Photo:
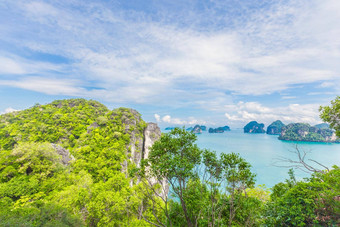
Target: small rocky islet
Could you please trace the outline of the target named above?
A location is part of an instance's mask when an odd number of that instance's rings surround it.
[[[264,126],[264,124],[263,123],[259,123],[256,121],[252,121],[250,122],[245,126],[244,126],[243,130],[244,128],[244,133],[265,133]]]
[[[280,135],[281,133],[282,127],[286,126],[279,120],[278,120],[276,121],[275,121],[268,126],[267,129],[266,133],[272,135]]]
[[[209,128],[209,131],[207,132],[212,133],[224,133],[226,131],[230,131],[230,127],[228,126],[222,126],[224,127],[213,128]]]
[[[224,127],[213,128],[209,128],[208,132],[211,133],[224,133],[226,131],[230,131],[230,127],[228,126],[222,126]],[[196,134],[198,134],[202,133],[202,132],[207,130],[206,126],[202,125],[196,125],[192,128],[188,128],[187,131],[188,129],[192,132]]]

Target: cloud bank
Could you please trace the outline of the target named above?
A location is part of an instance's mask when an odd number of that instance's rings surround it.
[[[307,112],[308,107],[315,110],[315,104],[304,105],[306,117],[304,118],[295,110],[294,99],[298,94],[281,95],[279,99],[289,101],[279,107],[268,110],[260,103],[245,102],[239,103],[239,97],[266,96],[282,94],[298,85],[315,84],[315,90],[306,90],[306,94],[312,95],[319,94],[326,95],[325,89],[333,95],[340,92],[340,25],[340,2],[336,0],[319,1],[315,0],[279,1],[263,4],[258,1],[220,1],[204,2],[205,6],[200,8],[194,3],[172,2],[150,3],[150,8],[138,9],[132,8],[123,2],[115,3],[103,1],[94,2],[90,1],[14,1],[5,0],[0,3],[1,17],[2,21],[8,21],[0,26],[0,47],[0,86],[19,88],[51,95],[62,95],[93,98],[113,103],[182,107],[197,105],[203,108],[209,106],[221,112],[220,106],[230,105],[235,107],[235,113],[226,112],[225,116],[230,120],[261,118],[265,116],[271,119],[278,117],[289,120],[303,120],[311,122],[318,119],[317,114]],[[187,123],[191,121],[162,116],[161,121],[168,122]],[[259,107],[263,113],[255,112]],[[270,115],[281,112],[278,116]],[[250,111],[249,105],[255,107]],[[314,100],[317,103],[324,100]]]

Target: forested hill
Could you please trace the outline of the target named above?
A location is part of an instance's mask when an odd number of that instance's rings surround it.
[[[55,226],[105,225],[114,221],[116,225],[128,223],[138,225],[143,223],[132,214],[135,207],[140,203],[135,182],[139,180],[134,174],[148,148],[144,146],[146,139],[149,145],[160,136],[160,131],[156,124],[146,124],[137,111],[125,108],[110,110],[99,102],[82,99],[72,99],[68,100],[58,100],[46,105],[36,105],[26,110],[0,115],[0,226],[16,226],[25,222],[27,226],[38,226],[48,224]]]

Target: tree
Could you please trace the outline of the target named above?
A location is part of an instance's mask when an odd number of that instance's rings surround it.
[[[340,192],[339,181],[340,183],[340,172],[338,167],[334,165],[333,169],[323,173],[317,172],[313,174],[311,178],[304,181],[296,181],[292,170],[289,171],[290,180],[286,180],[286,183],[279,183],[273,187],[271,197],[272,202],[267,204],[266,224],[270,226],[311,226],[317,224],[321,226],[334,226],[339,223],[340,217],[339,212],[340,202],[338,196]]]
[[[253,187],[255,182],[255,174],[251,173],[250,166],[240,155],[235,153],[226,154],[222,153],[219,158],[214,151],[204,150],[199,149],[194,143],[197,136],[183,129],[176,128],[166,134],[163,134],[160,140],[155,142],[150,151],[148,162],[148,167],[145,172],[155,178],[160,184],[160,190],[162,180],[166,179],[170,186],[170,200],[164,199],[163,209],[168,222],[166,224],[162,223],[160,218],[156,218],[156,222],[150,223],[156,226],[217,226],[229,224],[230,227],[234,222],[240,225],[252,225],[257,217],[256,215],[251,215],[253,209],[263,202],[256,198],[247,196],[246,189]],[[146,190],[149,199],[151,199],[154,207],[161,205],[152,195],[160,195],[154,185],[150,184],[149,190]],[[245,213],[241,208],[245,208]]]
[[[200,165],[202,150],[194,143],[196,140],[196,135],[187,131],[183,128],[175,128],[170,132],[161,136],[160,140],[155,142],[151,149],[148,160],[150,164],[150,171],[153,176],[160,180],[162,179],[166,179],[170,185],[174,195],[179,199],[187,225],[190,227],[195,225],[195,219],[188,209],[188,205],[185,198],[187,186],[190,179],[197,179],[199,175],[193,170]]]
[[[232,226],[232,221],[235,216],[235,209],[234,205],[235,199],[235,194],[240,193],[243,191],[245,192],[246,188],[250,188],[254,186],[255,182],[255,174],[251,173],[250,168],[250,164],[248,163],[236,153],[232,153],[228,154],[222,154],[221,157],[222,166],[224,171],[224,176],[227,181],[227,185],[230,193],[231,194],[229,210],[229,226]]]
[[[337,97],[335,100],[331,101],[331,105],[329,106],[324,106],[320,107],[320,116],[324,121],[329,123],[331,128],[332,128],[336,130],[336,134],[339,138],[340,136],[340,96],[337,96]]]

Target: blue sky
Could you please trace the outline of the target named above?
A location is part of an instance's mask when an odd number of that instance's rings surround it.
[[[147,121],[157,121],[161,126],[203,124],[211,126],[229,125],[233,127],[241,127],[252,119],[268,124],[279,118],[285,123],[298,122],[319,123],[318,110],[319,105],[326,105],[340,93],[340,0],[334,0],[214,0],[180,1],[176,0],[114,1],[61,0],[57,1],[1,0],[0,5],[0,113],[27,108],[37,103],[44,104],[56,99],[80,97],[97,100],[112,108],[123,106],[137,109]]]

